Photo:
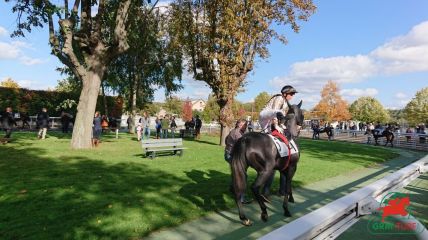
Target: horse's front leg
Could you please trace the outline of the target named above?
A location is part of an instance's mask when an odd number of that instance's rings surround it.
[[[292,179],[297,169],[297,165],[293,164],[289,164],[291,165],[285,170],[286,184],[286,193],[284,196],[283,202],[284,216],[287,217],[291,217],[291,214],[288,208],[288,202],[294,203],[295,201],[292,192],[292,188],[291,183],[292,185]]]
[[[253,193],[255,197],[258,202],[262,212],[261,215],[261,219],[266,222],[268,219],[267,208],[263,199],[260,192],[260,189],[266,182],[273,173],[273,170],[267,170],[265,171],[259,172],[259,173],[254,183],[253,183],[251,188]]]

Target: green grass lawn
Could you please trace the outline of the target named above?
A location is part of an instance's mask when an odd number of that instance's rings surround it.
[[[223,157],[223,148],[217,145],[219,137],[205,136],[199,141],[188,140],[183,143],[188,149],[181,158],[174,156],[164,156],[153,159],[143,158],[141,147],[134,136],[122,134],[118,140],[110,136],[104,136],[101,146],[94,150],[70,151],[70,136],[50,133],[46,140],[36,140],[36,133],[20,133],[16,132],[12,135],[15,141],[6,145],[0,145],[0,239],[134,239],[146,236],[152,231],[165,227],[175,226],[189,220],[194,219],[216,210],[236,207],[228,191],[230,180],[229,168]],[[385,161],[396,156],[385,148],[338,142],[316,141],[301,139],[301,157],[293,186],[300,186]],[[255,172],[250,169],[249,176],[251,182],[255,176]],[[272,188],[277,189],[278,179]]]

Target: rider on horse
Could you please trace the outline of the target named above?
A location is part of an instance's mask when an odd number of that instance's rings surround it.
[[[287,101],[291,101],[297,91],[295,88],[290,85],[285,85],[281,90],[281,94],[274,95],[268,102],[262,111],[260,112],[259,121],[262,131],[267,133],[273,130],[278,130],[273,132],[275,137],[279,138],[283,141],[288,145],[288,142],[283,134],[284,134],[284,129],[279,129],[279,124],[275,126],[274,118],[276,117],[279,123],[281,123],[284,117],[284,115],[288,110],[288,106]],[[269,194],[269,190],[272,183],[274,179],[275,174],[273,174],[266,183],[262,190],[262,195],[266,198]],[[280,195],[284,195],[285,178],[281,173],[280,184],[280,188],[278,192]],[[271,124],[274,123],[274,125]]]
[[[289,85],[285,85],[281,90],[281,94],[277,94],[272,97],[260,113],[259,122],[263,132],[270,132],[270,127],[273,119],[276,115],[280,123],[288,109],[287,101],[291,100],[297,92],[295,88]]]

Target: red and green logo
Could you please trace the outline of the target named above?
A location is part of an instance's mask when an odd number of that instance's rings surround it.
[[[373,234],[413,234],[422,232],[425,228],[420,222],[413,217],[412,212],[411,204],[409,196],[405,194],[396,192],[391,192],[384,197],[380,203],[380,207],[376,210],[380,211],[372,215],[370,221],[369,219],[368,228],[369,232]]]

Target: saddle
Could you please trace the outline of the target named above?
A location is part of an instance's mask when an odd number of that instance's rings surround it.
[[[284,157],[289,156],[289,149],[290,151],[290,155],[295,154],[293,153],[298,153],[298,149],[296,144],[293,139],[289,141],[289,146],[288,146],[282,141],[275,137],[270,134],[267,135],[271,138],[275,145],[281,157]],[[289,148],[290,146],[290,150]]]

